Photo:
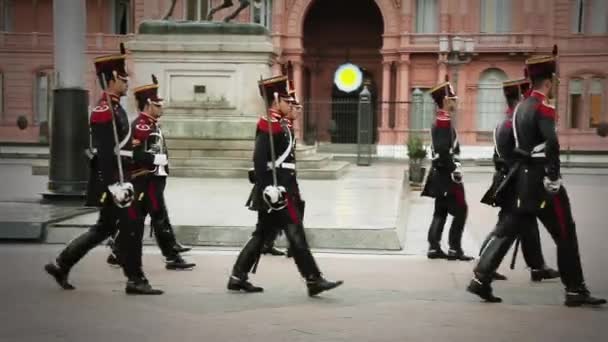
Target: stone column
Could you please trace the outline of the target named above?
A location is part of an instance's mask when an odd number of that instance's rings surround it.
[[[410,63],[409,54],[400,55],[398,74],[398,82],[397,101],[399,101],[397,109],[396,127],[398,131],[397,144],[405,143],[407,136],[407,132],[409,123],[408,110],[408,104],[404,102],[410,101],[410,82],[409,78],[410,68]]]
[[[87,175],[87,160],[84,153],[89,144],[88,121],[88,93],[85,89],[85,81],[84,76],[86,59],[84,54],[86,43],[86,6],[84,1],[56,0],[53,2],[54,56],[55,84],[50,149],[49,179],[48,186],[49,193],[42,195],[46,198],[81,196],[85,194]]]
[[[302,68],[302,62],[300,58],[292,61],[294,84],[295,89],[296,87],[296,94],[299,101],[303,101],[302,94],[303,81]],[[304,119],[301,114],[297,119],[296,125],[295,126],[295,130],[296,136],[299,140],[303,141],[304,124],[303,119]]]
[[[391,63],[393,62],[385,59],[383,62],[383,67],[382,90],[382,113],[381,128],[385,130],[389,128],[389,107],[388,103],[390,100],[390,95],[391,73]]]
[[[446,75],[448,71],[447,62],[447,55],[438,54],[438,62],[437,60],[438,67],[437,71],[438,71],[436,84],[438,84],[444,82],[445,78]]]

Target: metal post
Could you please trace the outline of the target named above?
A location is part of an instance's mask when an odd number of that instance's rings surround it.
[[[366,85],[359,95],[358,110],[357,145],[357,166],[367,166],[371,165],[371,161],[373,132],[373,126],[371,102],[371,94]]]
[[[57,0],[53,2],[54,48],[54,67],[56,74],[56,87],[54,91],[54,98],[51,135],[48,192],[43,194],[45,199],[76,198],[84,196],[87,182],[87,159],[84,152],[89,143],[88,130],[88,93],[85,89],[84,74],[85,70],[86,22],[86,7],[84,1]]]

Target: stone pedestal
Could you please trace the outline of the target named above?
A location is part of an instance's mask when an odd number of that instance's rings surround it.
[[[251,24],[199,22],[146,21],[139,26],[139,34],[126,45],[132,54],[134,68],[131,79],[132,87],[150,83],[152,74],[156,74],[160,84],[160,94],[165,100],[165,106],[162,127],[167,139],[231,140],[249,140],[254,138],[256,120],[265,110],[257,85],[259,78],[271,76],[271,67],[277,55],[268,31],[264,26]]]

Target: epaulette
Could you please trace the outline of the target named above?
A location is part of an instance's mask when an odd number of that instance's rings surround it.
[[[280,134],[283,130],[279,120],[274,119],[270,119],[272,120],[269,125],[268,119],[265,117],[260,117],[260,118],[257,124],[257,128],[261,131],[267,133],[268,133],[270,129],[272,129],[272,133],[275,134]]]
[[[92,124],[97,124],[110,122],[112,119],[112,112],[109,107],[105,101],[100,101],[99,105],[94,108],[91,114],[91,116],[90,120]]]
[[[136,120],[134,125],[133,140],[133,144],[136,145],[147,139],[152,131],[154,123],[152,119],[146,115],[140,114]]]
[[[537,111],[539,112],[542,117],[548,118],[552,120],[556,120],[556,114],[555,107],[550,105],[544,101],[541,101],[537,107]]]
[[[450,127],[451,122],[451,118],[448,113],[440,109],[437,113],[435,124],[437,128],[446,128]]]

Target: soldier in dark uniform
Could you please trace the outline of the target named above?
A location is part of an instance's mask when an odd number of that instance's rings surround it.
[[[92,160],[87,195],[87,205],[101,207],[98,222],[86,232],[70,242],[53,263],[46,264],[45,269],[63,289],[70,290],[75,289],[68,281],[68,275],[73,266],[93,248],[115,233],[119,222],[124,234],[119,246],[124,255],[123,270],[128,280],[126,286],[126,294],[162,295],[163,291],[152,288],[145,276],[142,267],[142,247],[143,221],[134,200],[134,189],[132,183],[120,182],[119,175],[122,171],[125,180],[130,179],[130,159],[121,157],[122,170],[119,169],[116,153],[120,152],[120,156],[132,154],[131,132],[127,114],[120,104],[120,97],[124,96],[128,88],[128,76],[125,66],[125,55],[124,48],[121,43],[121,54],[95,58],[96,73],[105,91],[90,117],[90,127],[93,147],[98,151]],[[116,149],[115,131],[119,145]]]
[[[248,280],[248,274],[259,259],[263,244],[269,231],[279,228],[285,231],[294,260],[301,275],[306,281],[309,296],[313,296],[341,285],[343,281],[331,282],[323,278],[307,243],[302,220],[303,209],[296,174],[295,142],[293,128],[289,126],[293,116],[286,121],[284,117],[296,114],[291,108],[294,99],[289,96],[287,89],[287,76],[278,76],[258,82],[260,90],[269,107],[268,112],[258,120],[254,153],[254,174],[250,176],[255,182],[250,198],[250,206],[258,211],[258,221],[255,231],[238,256],[227,285],[228,290],[251,292],[262,292],[263,288],[252,285]],[[273,179],[273,158],[271,150],[274,146],[274,163],[276,174],[276,185]]]
[[[512,123],[513,111],[522,98],[529,93],[530,85],[528,79],[522,79],[503,82],[503,90],[507,104],[505,119],[497,125],[494,131],[494,151],[493,160],[495,167],[495,172],[492,184],[482,199],[482,203],[495,207],[500,207],[499,220],[505,217],[502,207],[513,201],[505,201],[503,197],[512,194],[512,189],[501,189],[497,197],[496,193],[504,178],[506,178],[513,163],[513,151],[515,147],[515,141],[513,136]],[[537,282],[547,279],[559,278],[559,272],[547,266],[543,256],[537,222],[535,220],[530,229],[522,230],[519,237],[521,242],[522,250],[526,263],[531,270],[531,280]],[[489,241],[495,236],[495,232],[491,232],[482,245],[480,255]],[[506,280],[505,276],[496,272],[494,276],[494,280]]]
[[[438,108],[436,119],[431,128],[432,146],[432,167],[421,195],[436,199],[433,217],[428,234],[429,249],[427,254],[428,258],[433,259],[444,258],[442,259],[470,261],[474,258],[464,254],[461,245],[461,241],[468,210],[462,178],[461,166],[458,158],[460,150],[456,131],[452,124],[450,113],[455,110],[457,98],[447,78],[445,82],[432,89],[430,93]],[[440,243],[448,213],[452,215],[453,219],[449,234],[449,248],[447,256],[442,250]]]
[[[533,88],[532,94],[518,105],[513,116],[513,134],[515,142],[514,161],[505,180],[507,186],[512,186],[512,196],[505,196],[504,200],[509,201],[503,207],[503,216],[496,228],[493,236],[487,244],[474,271],[474,276],[466,290],[490,302],[500,302],[501,298],[494,296],[491,286],[492,277],[515,238],[523,230],[533,227],[538,217],[551,235],[557,245],[558,263],[561,279],[566,291],[565,305],[572,306],[605,304],[606,300],[593,297],[585,285],[578,247],[575,224],[566,190],[562,183],[560,171],[559,144],[556,129],[556,110],[546,101],[554,95],[553,87],[557,85],[556,72],[557,62],[554,56],[532,57],[526,61],[527,69]]]
[[[152,75],[153,84],[137,87],[133,91],[140,114],[132,124],[133,164],[132,179],[141,211],[142,221],[150,214],[152,229],[159,247],[166,260],[166,268],[172,270],[193,268],[196,264],[186,262],[180,255],[173,229],[170,222],[164,196],[164,191],[169,172],[168,161],[168,153],[162,132],[158,121],[162,113],[163,99],[158,96],[158,83],[156,77]],[[108,258],[108,263],[112,265],[119,265],[119,256],[121,252],[117,247],[124,235],[119,232],[112,247],[112,253]]]

